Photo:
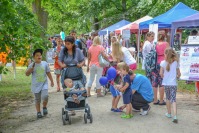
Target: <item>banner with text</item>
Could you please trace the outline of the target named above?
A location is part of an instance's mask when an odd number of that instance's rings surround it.
[[[181,78],[179,79],[186,80],[195,81],[199,81],[199,45],[187,44],[186,45],[182,45],[181,47],[180,58],[180,64]]]

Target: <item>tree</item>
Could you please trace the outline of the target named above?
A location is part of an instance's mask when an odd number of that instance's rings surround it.
[[[40,33],[42,29],[36,20],[34,16],[22,2],[18,2],[14,0],[10,1],[5,0],[1,0],[0,5],[0,13],[1,11],[0,18],[0,52],[3,52],[7,54],[7,61],[12,60],[18,60],[22,57],[29,57],[31,52],[30,47],[33,49],[36,47],[44,47],[42,44],[43,40],[40,37]],[[0,69],[0,74],[2,73],[4,69]],[[4,68],[4,65],[0,67]]]

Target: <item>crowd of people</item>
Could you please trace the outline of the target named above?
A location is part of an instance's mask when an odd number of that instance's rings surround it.
[[[156,50],[155,68],[152,69],[150,75],[146,77],[146,76],[139,74],[134,74],[137,67],[136,59],[133,56],[131,52],[125,45],[125,41],[121,39],[121,36],[117,37],[111,32],[110,35],[109,49],[103,46],[99,36],[91,37],[85,39],[83,35],[76,37],[76,33],[73,29],[64,41],[59,36],[57,39],[51,38],[51,40],[55,53],[53,57],[55,61],[54,66],[56,77],[56,82],[57,92],[61,91],[60,78],[62,69],[69,67],[71,64],[75,64],[79,68],[76,74],[80,70],[85,66],[87,71],[90,74],[88,80],[87,85],[82,84],[82,81],[73,76],[74,80],[67,78],[67,81],[72,81],[74,87],[77,85],[81,88],[85,88],[87,91],[87,96],[90,97],[92,93],[90,93],[95,77],[97,98],[105,96],[100,92],[103,88],[99,81],[100,77],[105,74],[106,68],[101,67],[99,61],[98,56],[101,54],[105,60],[109,61],[111,65],[116,69],[120,79],[118,84],[113,81],[110,82],[110,91],[112,95],[112,106],[110,110],[114,112],[122,112],[124,108],[126,108],[126,112],[120,116],[122,118],[128,119],[133,117],[132,110],[136,111],[140,111],[140,115],[147,115],[151,107],[149,103],[153,102],[154,105],[166,105],[167,109],[166,117],[171,118],[171,103],[173,106],[173,122],[178,123],[176,101],[177,83],[177,79],[181,76],[179,66],[178,57],[176,53],[165,40],[165,34],[161,33],[158,34],[158,39],[156,45],[153,44],[155,32],[148,32],[146,35],[146,39],[141,46],[140,49],[143,60],[141,69],[146,70],[147,60],[147,56],[152,50]],[[35,100],[37,113],[37,117],[41,119],[40,103],[42,97],[43,103],[43,114],[46,115],[47,111],[48,92],[47,75],[51,82],[51,86],[54,86],[54,83],[47,62],[41,60],[42,53],[43,53],[41,49],[36,49],[33,54],[34,62],[29,65],[25,75],[29,76],[32,73],[32,90],[35,95]],[[124,105],[118,108],[118,103],[121,97],[122,97]],[[65,81],[66,88],[62,88],[69,91],[73,90],[71,85],[68,90],[67,82]],[[166,101],[164,101],[164,94],[166,94]],[[158,89],[159,91],[159,100],[158,97]],[[85,63],[87,56],[87,64]]]

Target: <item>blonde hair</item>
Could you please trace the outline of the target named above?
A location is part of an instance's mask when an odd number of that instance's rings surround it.
[[[126,71],[129,72],[129,67],[125,62],[121,62],[117,64],[117,69],[121,70],[121,69]]]
[[[112,45],[112,54],[113,58],[115,58],[117,62],[121,62],[119,61],[123,58],[124,54],[123,54],[121,46],[119,42],[114,42]]]
[[[167,63],[166,70],[169,71],[170,71],[170,64],[174,62],[175,61],[179,62],[178,61],[178,57],[175,51],[171,48],[167,48],[165,51],[166,58],[164,59],[166,60],[168,64]]]
[[[158,36],[158,41],[165,41],[165,34],[159,33]]]
[[[101,45],[101,42],[99,36],[95,36],[93,40],[93,45],[92,43],[93,46],[100,45]]]
[[[111,43],[117,42],[117,37],[116,36],[112,36],[111,39]]]
[[[147,32],[145,40],[148,40],[148,36],[149,37],[156,34],[152,31],[148,32]]]

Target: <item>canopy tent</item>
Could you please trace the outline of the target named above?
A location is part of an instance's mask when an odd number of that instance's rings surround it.
[[[182,28],[185,27],[199,27],[199,13],[197,13],[195,14],[182,19],[172,22],[172,29],[176,29],[180,27]]]
[[[189,16],[179,20],[172,22],[171,33],[171,37],[170,42],[172,45],[173,46],[174,33],[175,34],[177,28],[181,28],[194,27],[199,27],[199,13],[195,13],[197,14],[191,15]]]
[[[152,17],[148,16],[144,16],[146,17],[143,17],[129,24],[115,30],[115,33],[119,34],[120,32],[121,34],[121,31],[126,29],[130,29],[131,33],[135,33],[138,32],[139,27],[139,23],[152,19]]]
[[[104,29],[99,31],[98,34],[99,35],[103,35],[107,34],[107,30],[108,32],[109,33],[116,30],[117,29],[130,23],[132,23],[126,20],[122,20]]]
[[[158,28],[171,28],[171,24],[172,22],[186,17],[192,15],[196,13],[198,13],[198,11],[192,9],[186,5],[180,2],[168,11],[167,12],[156,17],[150,20],[143,22],[139,24],[139,29],[148,29],[150,24],[158,24]]]

